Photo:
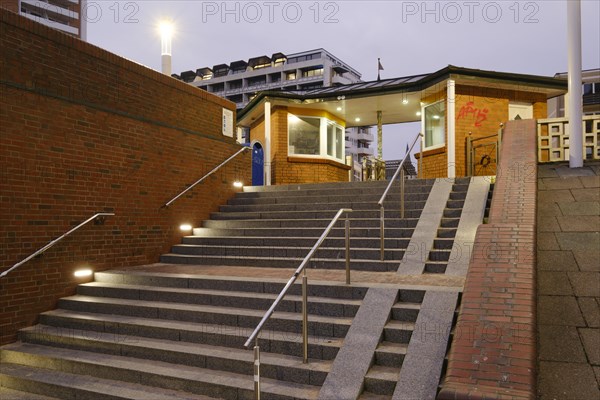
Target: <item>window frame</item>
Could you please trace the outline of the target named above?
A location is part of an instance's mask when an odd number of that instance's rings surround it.
[[[426,104],[421,107],[421,130],[423,133],[423,151],[433,150],[443,148],[447,145],[447,131],[446,122],[447,114],[446,99],[443,99],[432,103]],[[443,139],[442,143],[427,146],[426,115],[426,109],[439,104],[444,104],[444,112],[443,116],[440,116],[440,120],[443,121]]]
[[[326,159],[338,162],[343,164],[346,156],[345,141],[345,127],[334,120],[322,116],[298,115],[288,112],[287,143],[287,153],[289,157],[312,158]],[[319,150],[317,154],[297,154],[291,152],[291,146],[295,146],[290,143],[291,136],[290,131],[291,124],[289,120],[293,118],[297,118],[301,120],[304,118],[308,119],[319,120]],[[330,140],[328,128],[331,127],[332,139],[332,143]],[[333,155],[329,155],[329,146],[332,145]]]

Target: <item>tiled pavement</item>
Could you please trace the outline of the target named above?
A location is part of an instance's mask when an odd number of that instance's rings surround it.
[[[600,399],[600,163],[586,163],[583,169],[570,170],[566,164],[540,165],[538,169],[538,213],[537,246],[538,302],[538,396],[540,400]]]

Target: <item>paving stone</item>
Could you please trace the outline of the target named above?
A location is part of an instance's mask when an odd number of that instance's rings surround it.
[[[600,367],[596,366],[593,367],[597,382],[600,388]]]
[[[562,215],[560,208],[556,202],[552,201],[553,202],[547,201],[549,202],[538,202],[537,212],[538,218],[542,217],[553,216],[557,216]]]
[[[591,364],[596,366],[600,366],[600,329],[596,328],[580,328],[579,332],[581,336],[583,346],[588,359]]]
[[[556,239],[555,233],[547,232],[542,232],[537,235],[537,250],[561,250],[559,244]]]
[[[594,272],[568,272],[569,279],[574,290],[576,296],[595,297],[600,297],[600,273]]]
[[[559,202],[563,202],[574,201],[573,197],[570,190],[567,189],[563,190],[543,190],[538,192],[538,202],[540,203],[551,202],[549,203]]]
[[[599,399],[600,393],[591,365],[580,363],[566,363],[545,361],[541,361],[540,365],[538,390],[539,400],[584,400]]]
[[[583,250],[587,251],[591,249],[600,249],[600,232],[557,232],[555,234],[561,250]]]
[[[600,216],[596,215],[570,215],[568,216],[562,216],[556,217],[559,224],[563,232],[600,232]]]
[[[580,182],[582,183],[584,187],[589,188],[600,188],[600,176],[587,176],[583,177],[579,177]]]
[[[579,363],[587,363],[586,355],[576,327],[568,326],[543,326],[543,329],[540,329],[539,342],[540,350],[539,359],[546,361],[555,361]]]
[[[579,271],[578,266],[572,251],[557,251],[537,250],[537,266],[539,271]]]
[[[538,274],[538,293],[542,295],[564,295],[569,296],[574,294],[566,272],[561,272],[539,271]]]
[[[538,166],[538,181],[543,179],[540,178],[554,178],[558,177],[558,175],[556,171],[556,166],[551,164],[542,164]]]
[[[538,216],[537,221],[537,232],[554,232],[561,231],[560,225],[559,225],[556,216]]]
[[[587,201],[583,202],[557,202],[561,210],[563,215],[575,215],[598,216],[600,213],[600,203],[593,201]]]
[[[591,248],[589,249],[575,250],[572,252],[574,256],[580,270],[583,271],[600,271],[600,249],[595,249]]]
[[[577,202],[590,201],[600,201],[600,190],[597,188],[587,188],[583,189],[571,189],[571,193]]]
[[[545,296],[541,295],[538,299],[538,323],[541,325],[560,325],[584,327],[585,323],[575,298],[570,296]]]
[[[580,177],[586,177],[590,176],[591,177],[595,176],[594,172],[590,167],[585,166],[578,168],[571,168],[565,165],[556,168],[556,174],[563,179],[575,178]],[[576,178],[572,180],[577,180]]]
[[[546,178],[542,179],[544,185],[547,189],[552,190],[556,190],[576,188],[582,188],[583,186],[581,182],[577,179],[563,178]],[[561,173],[557,171],[559,174]]]
[[[595,298],[585,297],[581,297],[577,299],[581,311],[583,315],[588,327],[596,328],[600,328],[600,306]]]

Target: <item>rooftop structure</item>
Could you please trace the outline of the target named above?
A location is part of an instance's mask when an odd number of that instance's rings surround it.
[[[0,4],[1,6],[42,24],[80,38],[86,41],[86,27],[85,18],[81,17],[85,14],[86,0],[3,0]]]

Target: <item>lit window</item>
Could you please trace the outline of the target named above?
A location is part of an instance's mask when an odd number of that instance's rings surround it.
[[[290,114],[288,117],[288,155],[306,155],[343,160],[345,156],[345,150],[344,131],[343,127],[325,118],[297,116]]]
[[[440,101],[424,108],[424,120],[425,142],[425,148],[434,147],[440,147],[445,144],[445,101]]]

